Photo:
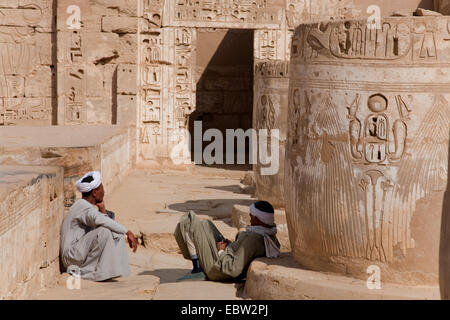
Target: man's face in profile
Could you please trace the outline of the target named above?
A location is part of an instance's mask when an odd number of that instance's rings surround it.
[[[104,189],[103,184],[100,184],[100,186],[92,192],[94,198],[97,204],[103,202],[104,195],[105,193]]]

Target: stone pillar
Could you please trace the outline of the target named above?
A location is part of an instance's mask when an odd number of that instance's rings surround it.
[[[285,177],[286,210],[293,254],[298,262],[313,269],[340,272],[367,279],[366,268],[373,264],[380,266],[382,281],[403,282],[410,284],[436,284],[438,277],[439,238],[443,195],[447,182],[450,111],[450,63],[450,35],[447,28],[450,19],[445,17],[384,18],[381,29],[367,29],[365,20],[342,21],[325,24],[302,25],[296,29],[292,44]]]
[[[262,129],[267,129],[267,137],[271,137],[271,132],[274,128],[279,130],[279,141],[278,172],[271,174],[264,174],[263,168],[270,165],[261,164],[260,157],[254,167],[254,176],[256,188],[256,198],[268,201],[275,207],[284,207],[284,162],[287,121],[288,91],[289,85],[289,61],[275,61],[273,62],[261,62],[255,65],[254,82],[254,96],[253,127],[257,132],[259,137]],[[270,144],[274,142],[270,138],[268,141],[268,153],[270,154]]]
[[[168,158],[171,153],[172,147],[180,141],[177,137],[183,137],[183,129],[187,129],[187,116],[195,110],[195,79],[193,69],[195,65],[195,50],[196,32],[195,28],[176,27],[164,26],[163,5],[168,5],[158,0],[142,0],[141,22],[139,26],[139,59],[138,72],[139,76],[138,101],[139,105],[138,118],[138,153],[141,160],[154,160]]]

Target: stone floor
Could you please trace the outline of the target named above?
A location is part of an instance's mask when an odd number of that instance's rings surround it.
[[[175,280],[189,271],[192,265],[190,261],[183,259],[172,235],[179,218],[186,210],[193,209],[202,219],[211,219],[227,238],[234,239],[237,230],[231,226],[231,213],[233,204],[247,205],[253,201],[250,195],[242,193],[239,183],[245,172],[238,170],[226,170],[196,167],[183,172],[178,171],[164,172],[153,170],[134,170],[112,194],[107,194],[105,201],[107,208],[115,212],[117,220],[132,230],[139,236],[141,244],[136,253],[129,252],[132,275],[129,277],[103,283],[98,283],[82,280],[80,290],[70,290],[66,288],[67,275],[62,275],[55,287],[40,291],[34,298],[39,299],[180,299],[197,299],[201,300],[212,299],[242,299],[244,283],[218,283],[206,281],[177,283]]]

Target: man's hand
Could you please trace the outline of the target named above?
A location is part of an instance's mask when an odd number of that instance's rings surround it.
[[[217,242],[216,245],[218,251],[225,250],[225,249],[231,242],[231,241],[227,239],[223,240],[225,241]]]
[[[107,214],[107,213],[104,201],[101,202],[96,204],[96,205],[101,213],[106,214]]]
[[[129,231],[126,233],[128,242],[131,249],[132,247],[134,253],[135,251],[136,253],[138,243],[134,235],[131,231]]]

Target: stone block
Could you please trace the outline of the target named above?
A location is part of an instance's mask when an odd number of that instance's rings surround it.
[[[63,168],[43,166],[36,167],[30,166],[0,166],[0,211],[2,218],[0,224],[0,245],[2,256],[0,260],[0,267],[2,271],[0,275],[0,299],[21,299],[26,298],[36,291],[47,285],[51,285],[57,277],[44,276],[49,273],[55,274],[55,263],[59,266],[58,256],[59,252],[60,225],[64,216],[63,197]]]
[[[119,36],[117,34],[107,33],[86,33],[85,37],[86,49],[85,61],[88,63],[99,64],[104,64],[109,62],[117,58],[118,54],[117,49]]]
[[[119,63],[133,64],[137,64],[137,57],[138,51],[137,36],[133,34],[122,34],[119,38],[119,42],[117,48],[118,53],[118,57],[116,61]]]
[[[133,64],[120,64],[117,68],[117,93],[120,94],[127,95],[125,94],[136,95],[137,93],[137,66]]]
[[[381,283],[381,289],[377,290],[370,290],[367,286],[367,280],[356,280],[352,278],[303,269],[289,255],[285,255],[279,259],[257,259],[252,262],[248,270],[245,288],[245,297],[257,300],[440,300],[439,286],[406,286]]]
[[[291,248],[289,240],[289,236],[286,217],[284,210],[275,210],[275,222],[277,226],[277,238],[281,245],[281,252],[290,252]],[[250,225],[250,211],[249,206],[238,205],[234,205],[232,209],[232,225],[237,228],[241,231],[245,230],[246,226]]]
[[[106,97],[88,97],[86,101],[87,109],[87,117],[89,125],[106,125],[112,123],[112,101],[104,98]]]
[[[25,82],[25,96],[34,98],[39,97],[52,97],[52,91],[53,91],[52,87],[54,74],[52,69],[48,66],[41,66],[36,69],[33,73],[26,77]]]
[[[115,126],[103,126],[79,125],[75,126],[22,127],[0,127],[0,165],[45,165],[56,166],[64,168],[64,200],[66,206],[70,206],[80,195],[75,186],[75,182],[85,173],[92,170],[101,170],[105,188],[113,189],[127,173],[132,165],[130,159],[129,134],[126,128]],[[24,135],[28,139],[23,139]]]
[[[137,97],[134,95],[117,95],[117,124],[125,126],[135,126],[137,121]]]
[[[86,67],[86,97],[101,97],[105,98],[104,84],[103,77],[103,71],[100,66],[96,66],[91,64]],[[90,119],[89,117],[88,115],[88,119]],[[108,100],[111,101],[111,99]]]
[[[102,17],[102,31],[116,33],[120,34],[133,33],[137,33],[138,25],[138,19],[131,17]]]
[[[0,8],[18,8],[19,6],[19,0],[0,0]]]

